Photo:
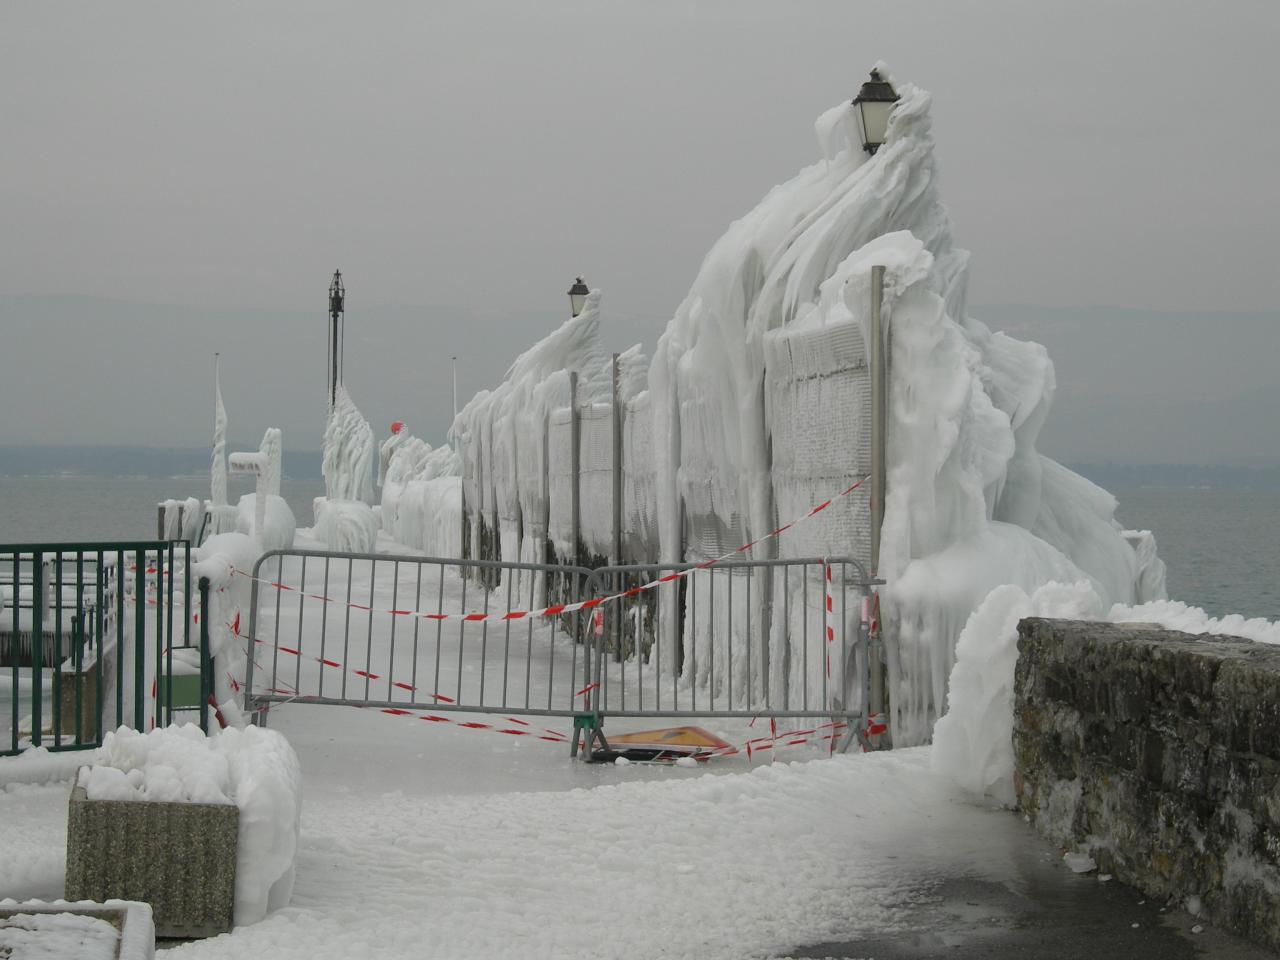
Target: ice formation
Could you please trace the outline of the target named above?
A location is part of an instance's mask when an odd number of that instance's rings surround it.
[[[460,557],[463,523],[461,461],[450,446],[433,448],[402,425],[381,447],[380,485],[382,489],[380,526],[398,542],[422,551],[430,556],[450,558]]]
[[[208,736],[189,723],[141,733],[124,727],[107,735],[93,765],[82,769],[78,780],[91,799],[235,804],[240,810],[236,869],[235,924],[254,924],[272,910],[287,906],[292,893],[301,808],[301,773],[296,754],[282,734],[263,728],[228,729]]]
[[[252,493],[241,496],[237,508],[237,532],[257,536],[264,550],[288,549],[293,546],[296,529],[296,520],[287,502],[278,495],[268,495],[264,502],[264,514],[259,517],[257,493]],[[255,535],[255,528],[259,522],[263,523],[261,530]]]
[[[970,614],[995,587],[1010,583],[1030,592],[1049,581],[1087,581],[1107,605],[1161,598],[1164,586],[1152,556],[1143,567],[1115,520],[1111,495],[1035,451],[1035,442],[1053,397],[1053,368],[1043,348],[994,332],[966,314],[967,253],[953,245],[950,219],[938,198],[927,92],[903,83],[884,145],[871,157],[860,149],[852,106],[844,103],[820,117],[817,127],[825,158],[772,192],[712,248],[689,294],[660,340],[650,376],[658,443],[658,501],[664,555],[674,559],[679,553],[682,510],[719,523],[729,541],[756,537],[789,516],[779,505],[801,502],[776,468],[809,456],[814,442],[847,451],[845,464],[854,468],[859,439],[822,412],[835,396],[809,398],[810,428],[781,436],[764,390],[771,343],[825,331],[831,343],[868,341],[870,267],[886,266],[883,319],[890,348],[888,487],[879,572],[888,582],[882,593],[895,744],[926,741],[943,706],[957,638]],[[837,522],[828,521],[807,541],[780,541],[780,549],[847,553],[850,542]]]
[[[227,493],[226,435],[227,427],[227,418],[220,385],[220,370],[215,362],[215,407],[213,447],[211,461],[211,503],[214,507],[228,504]]]
[[[462,485],[467,511],[477,513],[500,536],[502,560],[543,562],[542,545],[548,538],[561,558],[573,557],[572,522],[567,509],[570,468],[570,370],[578,373],[577,402],[583,410],[583,446],[590,448],[589,423],[607,420],[611,391],[610,360],[601,345],[599,336],[601,291],[591,291],[580,313],[516,358],[499,386],[475,395],[457,417],[452,430],[462,453]],[[588,548],[600,554],[608,552],[609,500],[591,496],[592,482],[583,478],[582,534]]]
[[[772,191],[715,244],[658,343],[646,376],[638,347],[623,355],[624,560],[702,560],[732,551],[832,496],[869,471],[869,333],[872,266],[886,267],[882,320],[889,356],[888,490],[878,565],[894,743],[926,742],[944,705],[957,641],[969,616],[995,588],[1011,584],[1029,596],[1048,582],[1087,583],[1105,605],[1163,599],[1163,570],[1150,535],[1124,532],[1114,519],[1115,498],[1035,449],[1055,391],[1053,366],[1043,348],[991,330],[966,312],[967,252],[954,245],[950,219],[938,195],[928,92],[904,83],[883,144],[871,157],[861,147],[853,106],[845,101],[816,121],[821,159]],[[499,387],[473,397],[454,422],[472,555],[542,561],[547,542],[560,558],[611,555],[609,464],[611,386],[607,356],[600,343],[600,292],[594,290],[582,312],[519,357]],[[849,556],[871,567],[868,490],[864,488],[812,521],[752,549],[755,558]],[[581,472],[580,544],[571,543],[568,374],[578,371]],[[727,641],[718,610],[684,638],[686,668],[709,662],[697,647]],[[787,644],[788,629],[775,629],[769,644]],[[769,650],[769,665],[786,663],[785,650]],[[775,583],[772,610],[802,605],[780,603]]]
[[[206,502],[194,497],[182,499],[168,499],[161,502],[163,526],[163,538],[173,540],[189,539],[194,543],[204,525]]]
[[[326,485],[326,496],[332,500],[348,500],[373,503],[374,434],[372,430],[341,383],[336,389],[336,400],[329,414],[324,435],[322,470]]]
[[[232,471],[257,475],[256,493],[242,497],[238,504],[235,530],[258,537],[266,549],[286,549],[292,546],[296,524],[291,510],[280,495],[282,468],[282,432],[276,428],[267,428],[258,452],[237,452],[230,455],[229,461]]]
[[[215,364],[215,405],[213,446],[211,460],[210,498],[206,506],[208,514],[208,534],[215,535],[235,531],[237,519],[236,508],[228,504],[227,493],[227,462],[226,449],[227,417],[220,385],[220,371]],[[193,543],[205,527],[203,515],[200,525],[195,528],[195,535],[191,538]]]
[[[959,638],[948,694],[948,712],[936,723],[931,761],[933,769],[950,777],[969,793],[1012,806],[1015,798],[1013,784],[1014,762],[1012,744],[1015,669],[1017,658],[1017,623],[1030,616],[1151,623],[1187,633],[1239,636],[1265,643],[1280,644],[1280,623],[1234,615],[1214,619],[1201,610],[1176,601],[1156,600],[1137,605],[1108,604],[1093,584],[1084,580],[1074,583],[1049,582],[1029,594],[1019,586],[1007,585],[994,589],[971,615]]]
[[[215,698],[226,722],[238,726],[242,725],[238,692],[231,678],[244,678],[246,652],[243,637],[237,635],[237,624],[247,624],[251,597],[251,581],[243,576],[234,576],[235,570],[250,575],[264,549],[257,539],[244,533],[230,532],[211,536],[199,547],[192,573],[193,578],[207,577],[210,582],[210,608],[209,621],[210,652],[214,660],[213,680]]]
[[[316,498],[313,505],[315,521],[314,535],[332,550],[341,552],[370,553],[374,550],[378,527],[378,521],[371,506],[361,501]]]

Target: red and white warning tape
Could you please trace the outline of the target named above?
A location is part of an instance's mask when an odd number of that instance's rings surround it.
[[[309,593],[297,587],[253,575],[234,568],[233,574],[284,592],[300,593],[304,597],[324,603],[334,603],[365,612],[424,619],[431,621],[504,622],[550,617],[593,609],[607,603],[635,596],[669,583],[677,582],[696,572],[707,569],[752,549],[763,542],[780,537],[784,533],[829,508],[832,504],[856,491],[869,478],[864,476],[838,494],[810,509],[804,516],[780,526],[740,547],[686,569],[669,573],[641,585],[616,593],[564,604],[554,604],[543,608],[500,612],[449,613],[399,609],[375,610],[370,605],[340,600],[320,594]],[[825,564],[827,580],[831,580],[830,566]],[[830,604],[830,588],[828,584],[828,604]]]

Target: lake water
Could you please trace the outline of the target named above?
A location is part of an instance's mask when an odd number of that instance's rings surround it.
[[[1120,502],[1119,519],[1128,527],[1153,530],[1168,573],[1169,596],[1202,607],[1215,616],[1234,613],[1280,620],[1280,489],[1225,489],[1196,487],[1112,486]],[[82,477],[28,478],[0,477],[0,543],[42,541],[135,539],[155,536],[157,502],[164,499],[207,495],[207,480],[200,478],[171,479]],[[309,478],[282,481],[282,492],[302,527],[312,524],[312,499],[323,494],[323,481]],[[230,478],[230,501],[253,489],[248,478]]]
[[[165,499],[208,498],[208,478],[125,478],[76,476],[72,477],[0,477],[0,543],[153,539],[157,529],[157,504]],[[301,526],[312,525],[312,500],[325,493],[322,479],[282,479],[281,492]],[[254,490],[255,480],[245,477],[228,477],[228,500],[232,503]]]

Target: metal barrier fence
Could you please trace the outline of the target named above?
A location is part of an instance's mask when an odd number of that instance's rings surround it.
[[[425,615],[465,612],[482,615],[570,601],[582,595],[591,570],[542,564],[280,549],[264,554],[254,566],[249,618],[249,658],[245,679],[247,707],[258,714],[271,704],[293,701],[380,707],[570,716],[584,708],[577,692],[590,682],[589,648],[575,640],[585,636],[586,612],[545,619],[429,620]]]
[[[605,609],[597,628],[599,650],[593,708],[607,715],[670,717],[856,717],[865,713],[869,702],[869,619],[861,602],[874,582],[859,563],[849,557],[724,561],[709,567],[688,563],[626,565],[597,569],[588,585],[588,596],[622,595]],[[668,573],[684,573],[683,579],[658,589],[636,590]],[[616,663],[617,670],[602,669],[607,660]]]
[[[260,716],[272,706],[295,701],[381,708],[594,718],[593,729],[603,717],[824,717],[847,721],[851,732],[865,727],[869,711],[869,616],[865,599],[873,582],[853,559],[733,560],[706,567],[690,564],[650,564],[598,569],[509,562],[287,550],[266,553],[253,568],[248,639],[247,707]],[[528,615],[553,604],[566,604],[609,597],[575,612]]]
[[[10,701],[0,709],[0,730],[7,719],[8,737],[0,733],[0,756],[16,754],[33,745],[61,751],[100,746],[105,730],[124,723],[144,730],[149,722],[169,724],[183,707],[174,684],[181,686],[184,669],[183,648],[203,651],[194,665],[202,692],[207,672],[207,635],[202,628],[203,647],[192,644],[190,543],[146,541],[138,542],[20,544],[0,544],[0,701]],[[207,728],[207,706],[200,709],[201,724]]]

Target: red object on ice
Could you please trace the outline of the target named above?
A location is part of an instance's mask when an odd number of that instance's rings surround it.
[[[390,430],[393,435],[398,435],[404,427],[405,425],[403,421],[398,420],[391,423]]]

